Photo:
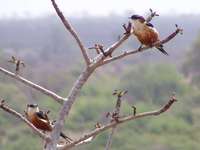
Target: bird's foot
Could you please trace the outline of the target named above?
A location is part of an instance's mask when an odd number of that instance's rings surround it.
[[[140,47],[138,49],[139,52],[143,51],[142,50],[142,46],[144,45],[140,45]]]

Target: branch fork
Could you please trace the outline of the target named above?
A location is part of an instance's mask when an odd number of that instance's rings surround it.
[[[0,108],[9,113],[20,119],[24,122],[39,136],[46,141],[46,145],[45,150],[52,150],[56,149],[57,143],[58,143],[59,135],[64,125],[64,122],[70,111],[81,89],[87,81],[91,75],[98,67],[102,66],[111,62],[122,58],[126,56],[140,52],[139,50],[124,51],[122,54],[118,55],[112,57],[113,52],[120,46],[130,37],[131,25],[129,22],[128,26],[124,25],[123,26],[125,33],[119,40],[112,45],[106,49],[101,45],[96,45],[95,49],[101,51],[94,59],[90,59],[88,55],[87,50],[84,45],[82,41],[72,26],[64,16],[57,5],[55,0],[51,0],[53,6],[57,14],[61,20],[66,29],[70,32],[73,38],[74,38],[80,49],[84,60],[86,64],[86,67],[77,80],[74,84],[71,90],[66,98],[60,96],[55,93],[40,86],[20,76],[8,71],[0,66],[0,71],[9,76],[43,93],[52,98],[62,105],[62,107],[59,112],[57,121],[55,122],[55,126],[50,136],[50,137],[46,135],[32,125],[24,116],[12,109],[5,105],[5,101],[3,99],[0,103]],[[90,141],[97,135],[102,132],[111,128],[114,130],[111,133],[110,139],[112,139],[112,136],[117,125],[121,124],[128,121],[148,116],[153,116],[158,115],[168,110],[176,100],[176,99],[173,95],[168,103],[158,110],[142,113],[136,114],[136,108],[133,108],[133,114],[126,117],[119,117],[120,110],[121,104],[121,98],[126,92],[121,91],[117,94],[117,101],[115,109],[113,118],[118,118],[105,125],[96,124],[96,128],[92,131],[69,144],[64,144],[63,146],[59,146],[59,149],[65,150],[78,145],[81,145],[81,143],[87,143],[87,140]],[[156,46],[158,44],[164,44],[168,42],[175,37],[178,33],[182,33],[183,30],[176,25],[176,31],[171,34],[166,38],[158,43],[156,43],[152,46]],[[147,23],[151,21],[153,17],[158,16],[158,14],[152,10],[150,10],[150,16],[146,18]],[[152,47],[147,46],[141,48],[142,52],[143,51],[148,49]],[[107,144],[109,149],[111,144],[111,140],[108,140]],[[106,57],[110,55],[110,58]]]

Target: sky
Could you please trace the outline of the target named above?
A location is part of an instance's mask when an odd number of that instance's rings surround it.
[[[121,14],[125,12],[132,11],[138,13],[142,13],[146,12],[151,8],[156,11],[163,14],[168,14],[166,13],[175,14],[200,14],[200,0],[56,0],[59,6],[66,15],[78,17],[83,16],[88,14],[94,16],[98,15],[99,16],[106,16],[112,13]],[[48,15],[54,13],[55,13],[53,9],[51,4],[51,0],[0,0],[0,17],[11,17],[15,16],[22,17],[31,17]]]

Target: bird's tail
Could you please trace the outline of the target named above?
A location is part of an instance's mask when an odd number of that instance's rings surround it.
[[[62,132],[61,131],[60,136],[66,140],[67,142],[71,143],[73,140],[67,136]]]
[[[160,46],[156,46],[157,49],[165,55],[170,55],[164,50],[163,45],[158,45]]]

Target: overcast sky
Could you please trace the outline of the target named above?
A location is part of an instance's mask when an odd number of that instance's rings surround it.
[[[108,15],[111,13],[115,13],[119,14],[128,11],[133,11],[137,13],[142,13],[147,12],[149,8],[152,8],[160,13],[164,14],[168,13],[183,14],[193,13],[194,14],[200,14],[200,0],[56,0],[63,12],[67,15],[71,15],[79,17],[80,16],[84,16],[85,14],[96,15],[104,15],[102,16]],[[28,16],[26,17],[45,15],[54,13],[54,10],[52,9],[51,0],[0,0],[0,17],[19,16]]]

